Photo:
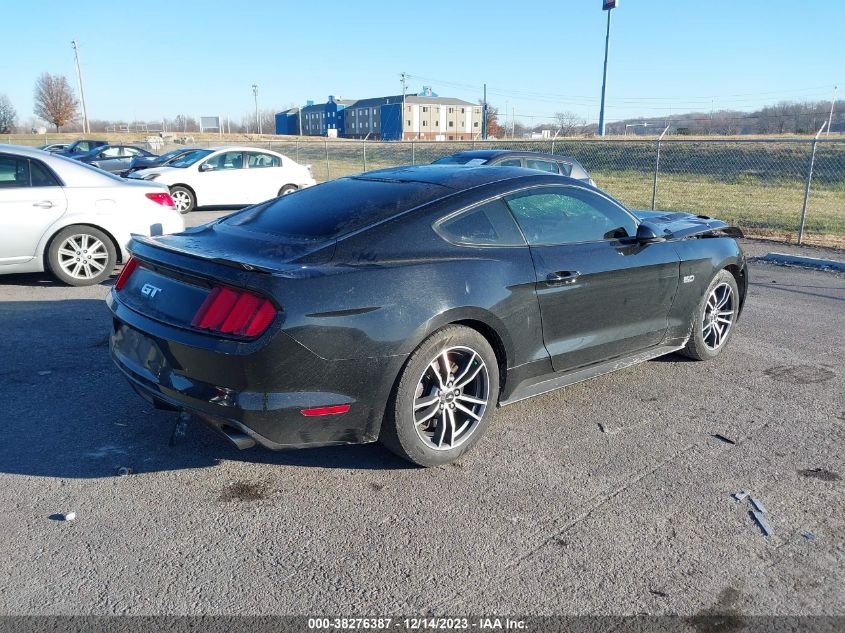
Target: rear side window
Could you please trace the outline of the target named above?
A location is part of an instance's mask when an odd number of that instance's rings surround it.
[[[560,173],[566,176],[570,176],[572,172],[573,166],[569,163],[563,162],[559,163],[560,169]]]
[[[441,221],[435,227],[438,232],[449,241],[460,244],[491,246],[524,246],[525,242],[512,216],[503,200],[496,199],[465,211]]]
[[[0,188],[46,187],[51,186],[60,186],[54,175],[38,161],[6,156],[0,156]]]
[[[557,174],[559,172],[557,163],[552,161],[535,159],[526,159],[526,168],[533,169]]]
[[[248,153],[248,167],[251,168],[278,167],[282,165],[279,157],[268,154],[260,153]]]
[[[43,187],[60,186],[54,175],[39,162],[34,160],[30,160],[30,169],[31,183],[33,187]]]
[[[415,182],[349,177],[331,181],[295,192],[246,209],[222,221],[227,224],[262,233],[313,239],[332,239],[401,213],[451,193],[451,189],[431,183]]]

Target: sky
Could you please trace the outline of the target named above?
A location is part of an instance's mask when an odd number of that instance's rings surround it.
[[[401,94],[400,73],[407,72],[409,94],[429,84],[437,94],[477,101],[486,81],[490,103],[526,125],[550,120],[555,112],[570,111],[592,122],[598,119],[606,23],[600,0],[546,0],[542,2],[431,0],[426,2],[323,0],[317,2],[252,0],[243,4],[210,0],[146,0],[141,4],[94,0],[32,0],[4,3],[0,92],[10,98],[22,122],[32,117],[34,81],[43,72],[65,75],[77,90],[71,39],[79,44],[89,119],[154,122],[180,114],[230,116],[234,121],[254,111],[252,84],[258,84],[259,108],[278,110],[334,95],[349,99]],[[842,43],[845,2],[825,0],[622,0],[613,12],[608,75],[607,120],[715,109],[751,110],[779,101],[830,100],[835,84],[845,93],[845,48]]]

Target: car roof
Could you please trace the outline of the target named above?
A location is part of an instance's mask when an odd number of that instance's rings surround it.
[[[401,182],[413,182],[435,184],[458,191],[491,183],[539,176],[558,181],[569,181],[573,179],[558,175],[519,167],[467,165],[432,164],[424,165],[396,167],[366,172],[348,177],[356,179],[377,180]]]
[[[269,153],[281,156],[279,152],[265,148],[261,148],[245,146],[219,146],[215,147],[207,148],[213,152],[224,151],[249,151],[254,152]]]
[[[568,156],[535,151],[525,150],[497,149],[477,149],[475,150],[468,150],[459,152],[451,155],[462,157],[484,159],[488,160],[494,158],[506,156],[534,156],[541,157],[577,162],[573,157]]]

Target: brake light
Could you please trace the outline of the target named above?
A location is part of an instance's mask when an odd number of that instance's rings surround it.
[[[175,204],[169,193],[163,192],[158,193],[149,193],[145,194],[147,198],[163,206],[170,207],[175,207]]]
[[[137,267],[139,263],[135,257],[131,257],[125,264],[116,281],[114,287],[118,291],[123,288],[134,271]]]
[[[256,336],[265,331],[276,315],[276,309],[269,300],[251,292],[235,290],[218,286],[213,288],[192,319],[191,325],[197,328],[222,333],[250,336]]]
[[[308,417],[317,416],[342,414],[347,412],[350,408],[349,404],[342,405],[328,406],[305,409],[301,410],[301,414]]]

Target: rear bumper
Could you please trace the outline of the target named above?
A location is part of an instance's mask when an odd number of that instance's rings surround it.
[[[185,332],[195,340],[179,340],[178,329],[143,317],[122,304],[110,294],[108,304],[114,315],[110,344],[111,358],[137,393],[158,407],[186,411],[194,415],[241,447],[252,442],[238,444],[232,437],[245,435],[264,447],[275,450],[280,449],[370,442],[377,439],[386,399],[392,381],[388,378],[390,359],[366,359],[359,361],[328,361],[313,354],[282,331],[268,332],[269,340],[246,344],[242,348],[214,349],[214,338]],[[305,416],[302,409],[349,404],[348,412],[333,415]],[[205,338],[211,347],[204,348],[195,344]],[[376,377],[374,381],[362,380],[362,376]]]

